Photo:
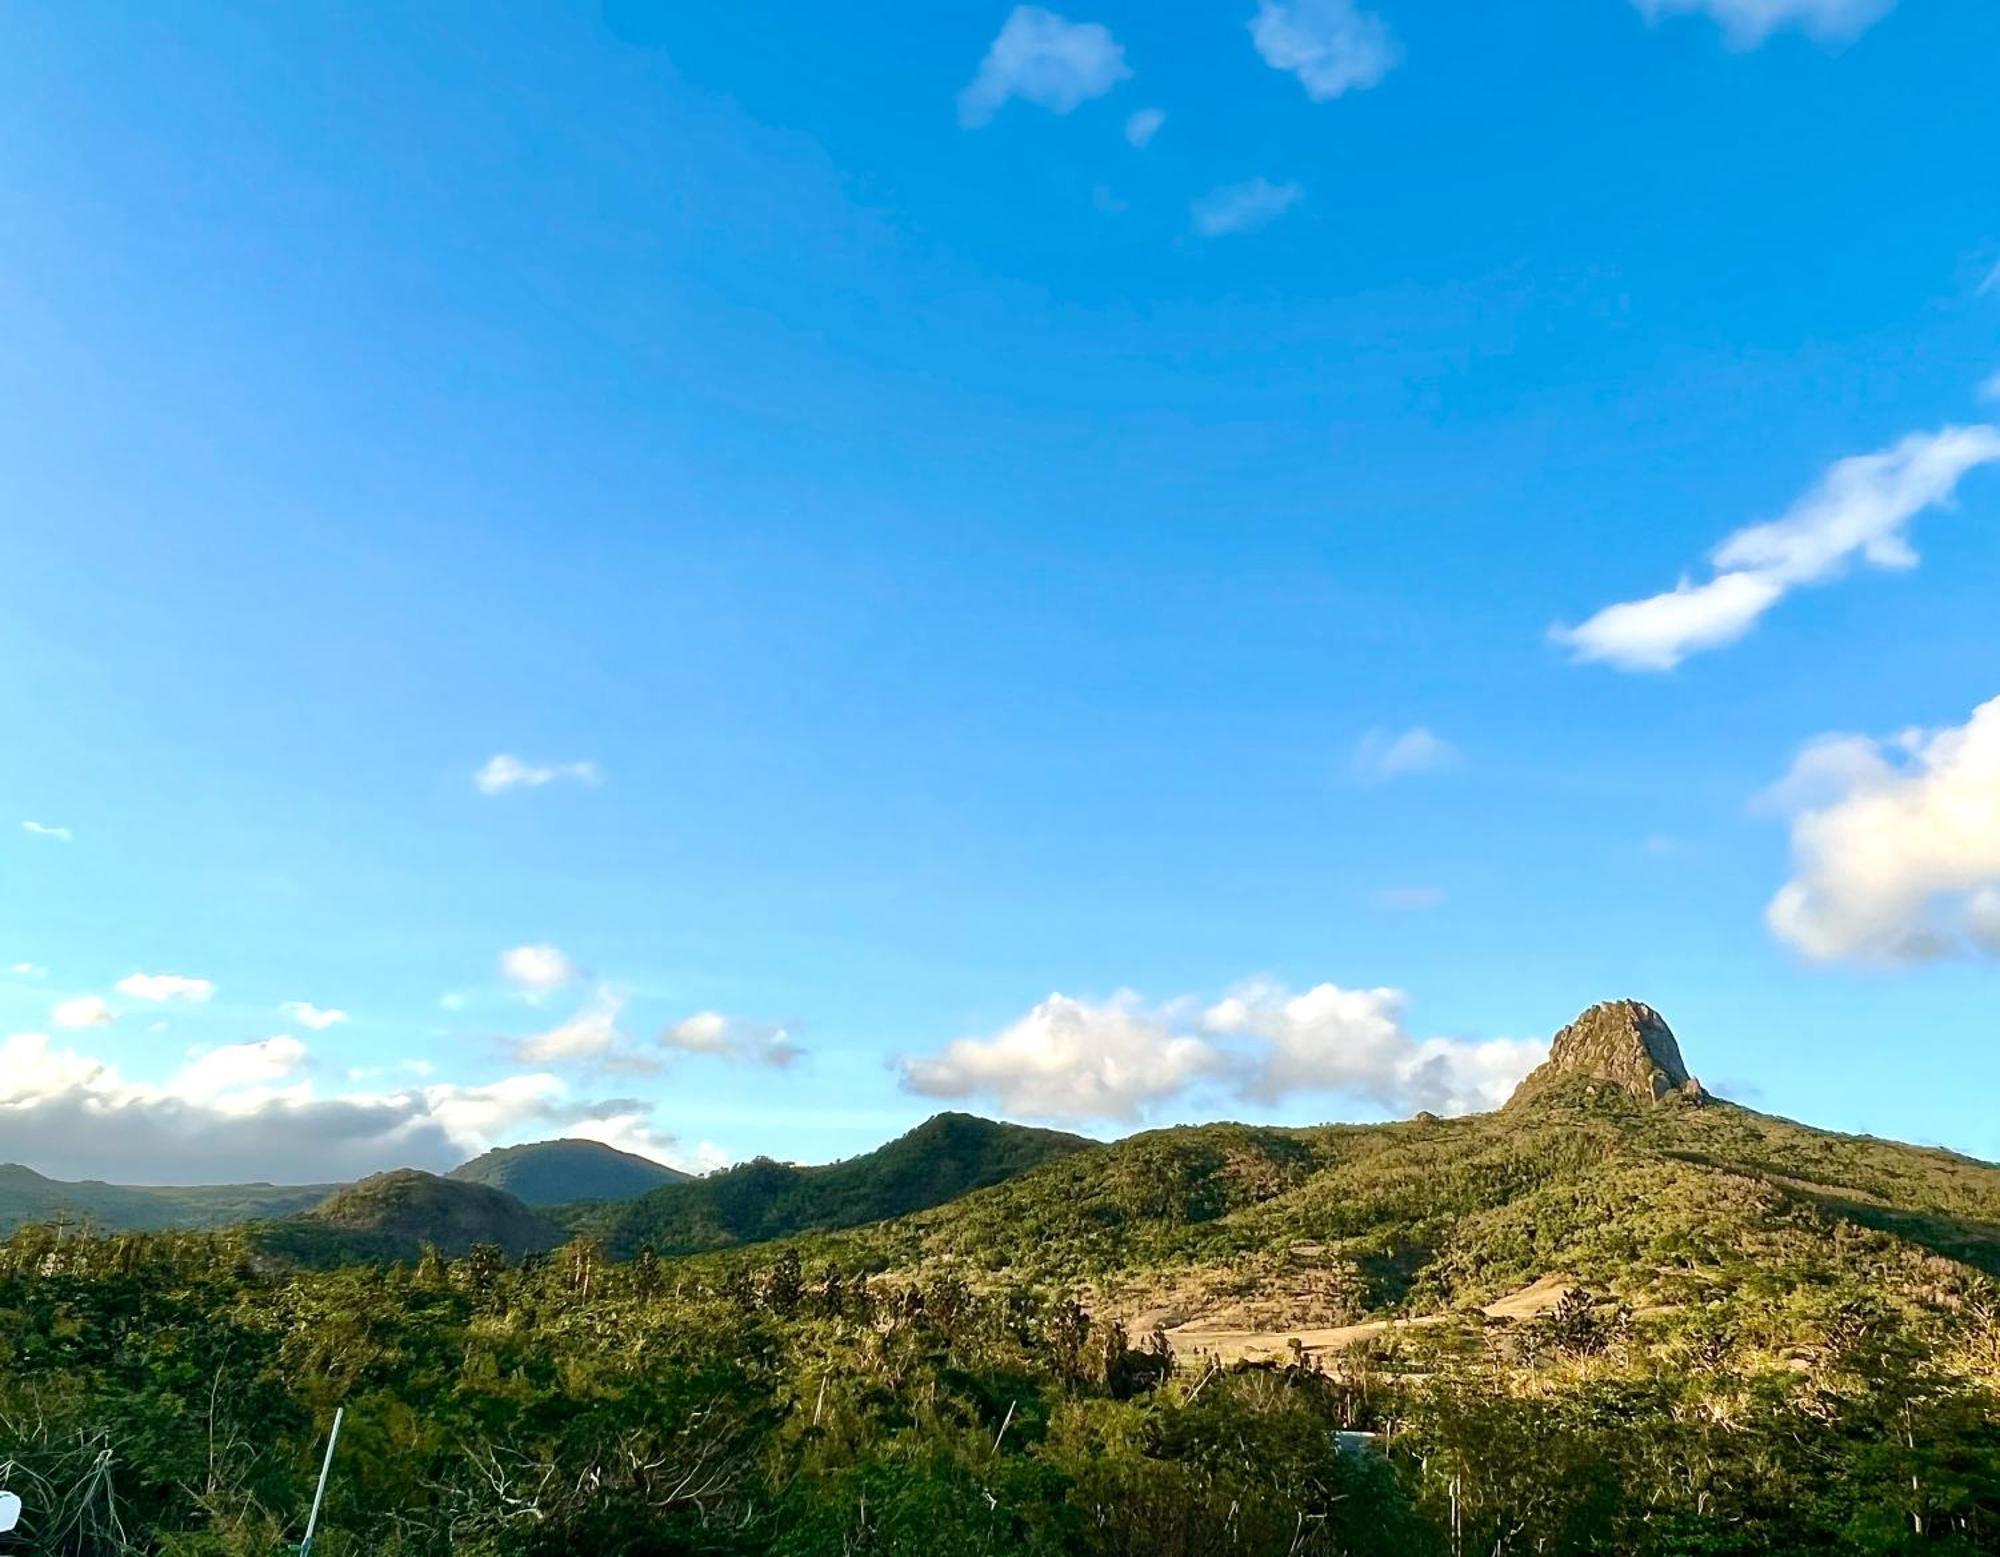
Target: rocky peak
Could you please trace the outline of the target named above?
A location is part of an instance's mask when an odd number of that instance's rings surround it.
[[[1554,1037],[1549,1058],[1520,1084],[1510,1101],[1510,1106],[1572,1078],[1620,1087],[1642,1103],[1655,1104],[1678,1096],[1698,1103],[1708,1096],[1687,1070],[1672,1028],[1654,1009],[1638,1001],[1620,1000],[1593,1005]]]

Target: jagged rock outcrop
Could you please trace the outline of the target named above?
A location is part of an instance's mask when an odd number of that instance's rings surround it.
[[[1549,1059],[1524,1079],[1506,1105],[1510,1107],[1578,1082],[1617,1086],[1638,1101],[1650,1105],[1677,1098],[1699,1104],[1709,1096],[1687,1069],[1673,1031],[1660,1014],[1640,1001],[1620,1000],[1595,1004],[1555,1036]]]

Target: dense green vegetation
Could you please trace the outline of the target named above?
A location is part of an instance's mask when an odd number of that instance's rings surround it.
[[[542,1208],[589,1200],[627,1200],[663,1185],[687,1181],[689,1175],[651,1160],[591,1140],[565,1139],[494,1148],[450,1171],[447,1178],[481,1184],[507,1192],[528,1206]]]
[[[832,1164],[807,1167],[760,1159],[689,1182],[665,1186],[621,1207],[583,1209],[571,1220],[580,1229],[602,1235],[615,1253],[628,1254],[646,1246],[661,1254],[696,1252],[879,1221],[930,1207],[1014,1177],[1039,1164],[1082,1150],[1093,1143],[1075,1135],[990,1121],[963,1114],[943,1113],[872,1153]]]
[[[460,1182],[411,1169],[371,1176],[336,1192],[305,1213],[273,1222],[248,1225],[244,1230],[247,1243],[261,1254],[301,1265],[327,1266],[348,1262],[415,1260],[430,1249],[455,1258],[484,1243],[514,1258],[551,1249],[563,1240],[563,1230],[510,1195],[483,1184]]]
[[[1102,1146],[946,1116],[870,1157],[811,1171],[760,1164],[616,1205],[572,1208],[570,1238],[499,1190],[409,1173],[367,1182],[304,1217],[225,1232],[94,1236],[30,1225],[0,1246],[0,1479],[29,1502],[20,1549],[79,1557],[272,1553],[298,1537],[332,1409],[348,1410],[320,1557],[714,1553],[1225,1557],[2000,1553],[2000,1169],[1949,1153],[1827,1133],[1679,1091],[1657,1104],[1588,1076],[1555,1075],[1500,1114],[1375,1126],[1181,1128]],[[1272,1363],[1230,1363],[1202,1337],[1255,1331],[1280,1338]],[[1533,1283],[1562,1300],[1529,1312],[1481,1308]],[[862,1225],[871,1212],[956,1195],[911,1214]],[[491,1228],[533,1232],[505,1250]]]

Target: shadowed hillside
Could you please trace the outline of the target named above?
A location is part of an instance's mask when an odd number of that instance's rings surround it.
[[[492,1149],[454,1169],[446,1176],[452,1180],[483,1184],[507,1192],[532,1208],[589,1200],[627,1201],[662,1185],[688,1181],[689,1174],[591,1140],[563,1139]]]
[[[615,1253],[630,1253],[647,1246],[662,1254],[696,1252],[873,1222],[944,1203],[967,1192],[1000,1183],[1039,1164],[1088,1148],[1092,1143],[1074,1135],[989,1121],[964,1114],[943,1113],[870,1154],[827,1165],[804,1167],[760,1159],[696,1180],[659,1189],[586,1224],[604,1235]]]
[[[336,1192],[308,1212],[259,1226],[254,1241],[262,1251],[304,1264],[319,1265],[358,1260],[415,1260],[430,1245],[447,1257],[459,1257],[478,1244],[494,1244],[511,1257],[546,1250],[564,1241],[562,1229],[506,1193],[486,1185],[459,1182],[415,1170],[400,1170],[370,1177]]]

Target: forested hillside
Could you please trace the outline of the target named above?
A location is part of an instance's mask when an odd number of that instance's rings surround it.
[[[1817,1131],[1711,1098],[1635,1007],[1587,1012],[1505,1110],[1464,1119],[1298,1129],[1205,1125],[1095,1146],[948,1118],[884,1149],[890,1163],[804,1202],[814,1217],[856,1214],[870,1193],[918,1182],[927,1146],[958,1167],[1043,1152],[1014,1177],[887,1222],[748,1244],[772,1219],[737,1223],[732,1247],[672,1258],[642,1244],[624,1260],[587,1234],[556,1248],[412,1241],[440,1218],[539,1231],[548,1224],[493,1189],[406,1174],[344,1194],[275,1240],[271,1229],[99,1237],[28,1226],[0,1248],[0,1420],[10,1432],[6,1478],[29,1502],[24,1550],[80,1554],[269,1552],[298,1539],[328,1421],[347,1409],[319,1557],[572,1553],[1029,1554],[1033,1557],[1553,1557],[2000,1552],[2000,1168],[1945,1152]]]

